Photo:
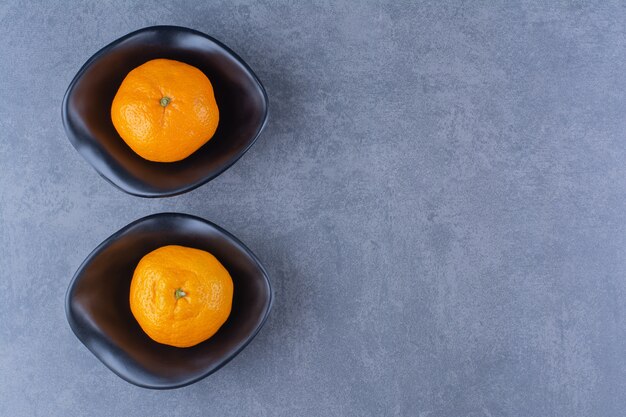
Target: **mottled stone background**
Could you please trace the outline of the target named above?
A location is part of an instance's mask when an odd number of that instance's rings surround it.
[[[626,10],[623,1],[464,2],[460,1],[376,2],[163,1],[159,3],[47,1],[40,4],[0,0],[0,416],[420,416],[424,417],[507,416],[622,416],[626,415]],[[161,393],[128,385],[104,367],[72,334],[64,316],[64,294],[72,274],[92,249],[116,230],[139,217],[162,211],[179,211],[206,217],[236,234],[258,254],[271,275],[276,301],[268,323],[251,345],[217,374],[186,388]],[[100,178],[68,143],[61,122],[61,101],[67,85],[81,65],[99,48],[130,31],[152,24],[174,24],[195,28],[222,40],[246,60],[265,84],[270,98],[270,122],[257,143],[236,165],[207,185],[180,197],[150,200],[125,195]]]

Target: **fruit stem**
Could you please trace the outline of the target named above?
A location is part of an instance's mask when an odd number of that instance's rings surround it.
[[[177,300],[186,296],[187,294],[181,288],[177,288],[174,293],[176,300]]]
[[[160,104],[162,107],[166,107],[169,103],[171,100],[172,99],[166,96],[165,96],[160,99]]]

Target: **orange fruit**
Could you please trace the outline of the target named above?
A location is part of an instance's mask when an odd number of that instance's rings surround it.
[[[156,342],[177,347],[188,347],[193,346],[213,336],[226,321],[231,311],[233,295],[233,282],[227,270],[212,254],[202,250],[180,246],[171,245],[159,248],[145,255],[138,264],[134,272],[130,289],[130,306],[132,313],[145,333]]]
[[[111,117],[115,129],[132,150],[145,159],[157,162],[172,162],[182,160],[190,155],[211,139],[217,128],[219,120],[219,112],[215,99],[212,84],[204,73],[191,65],[168,59],[156,59],[147,62],[131,71],[123,81],[114,98],[111,109]]]

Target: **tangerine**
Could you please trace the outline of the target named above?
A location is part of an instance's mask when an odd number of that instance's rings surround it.
[[[133,151],[145,159],[156,162],[174,162],[184,159],[196,151],[213,137],[219,122],[219,112],[215,98],[212,84],[205,74],[197,68],[178,61],[166,59],[156,59],[147,62],[134,69],[125,77],[114,98],[111,109],[111,116],[114,127],[122,138]]]
[[[145,255],[138,264],[134,272],[130,289],[130,306],[132,313],[145,333],[156,342],[177,347],[188,347],[193,346],[213,336],[226,321],[231,311],[233,295],[233,282],[227,270],[211,253],[198,249],[174,245],[161,247]]]

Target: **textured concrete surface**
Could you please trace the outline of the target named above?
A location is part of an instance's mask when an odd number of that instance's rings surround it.
[[[414,4],[366,2],[167,2],[157,3],[48,1],[40,4],[0,1],[0,294],[0,415],[5,416],[459,416],[623,416],[626,409],[626,125],[626,10],[622,1],[488,2],[431,1]],[[162,211],[179,211],[203,216],[234,232],[256,252],[271,274],[277,300],[268,323],[252,344],[230,364],[204,381],[177,391],[157,392],[130,386],[106,369],[75,339],[64,318],[63,297],[70,278],[86,255],[107,236],[136,218]],[[266,85],[271,103],[270,123],[255,146],[234,167],[212,182],[186,195],[150,201],[125,195],[102,180],[68,143],[61,124],[61,99],[68,84],[83,62],[103,45],[132,30],[152,24],[175,24],[196,28],[222,40],[245,58]]]

